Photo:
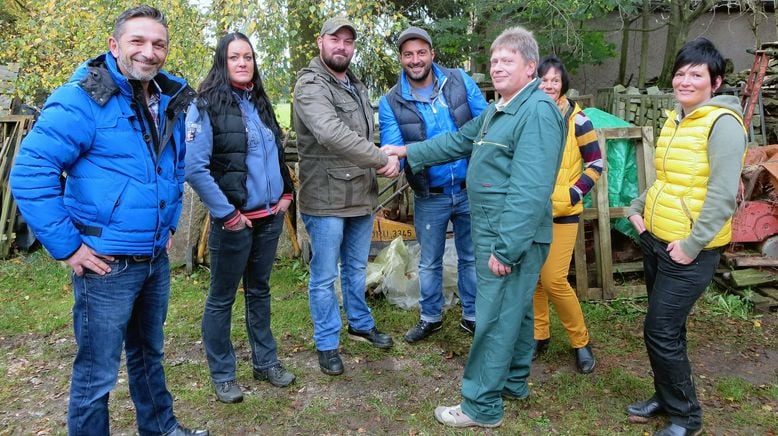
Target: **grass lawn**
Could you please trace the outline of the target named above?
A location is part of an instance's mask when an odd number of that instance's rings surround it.
[[[633,299],[583,305],[599,365],[591,376],[575,373],[573,355],[555,315],[550,350],[533,364],[529,400],[505,402],[504,426],[488,431],[475,430],[453,431],[438,424],[431,413],[435,406],[458,403],[460,382],[471,338],[458,329],[459,309],[448,310],[443,330],[417,345],[403,343],[402,334],[416,322],[418,313],[395,308],[379,297],[370,300],[378,326],[395,337],[395,347],[385,352],[350,340],[342,333],[340,349],[347,369],[342,376],[330,377],[318,371],[306,294],[307,269],[300,261],[278,260],[273,274],[273,328],[281,361],[298,376],[291,388],[281,389],[252,379],[242,297],[236,301],[233,318],[233,340],[238,358],[238,380],[246,395],[243,403],[225,406],[214,399],[200,336],[200,319],[209,279],[208,269],[200,268],[190,275],[180,270],[173,272],[170,306],[166,327],[166,370],[168,385],[175,398],[176,416],[188,427],[207,427],[216,435],[359,434],[556,434],[643,435],[665,426],[664,419],[655,419],[646,424],[629,424],[623,409],[628,403],[647,398],[652,392],[650,370],[640,334],[646,302]],[[66,434],[65,426],[70,368],[75,351],[70,312],[72,301],[69,271],[40,251],[0,262],[0,405],[0,435]],[[778,430],[778,321],[775,314],[735,318],[712,297],[701,299],[688,321],[689,343],[698,392],[705,414],[705,435],[776,434]],[[110,400],[111,426],[113,434],[136,434],[134,414],[128,390],[126,372],[123,367]]]

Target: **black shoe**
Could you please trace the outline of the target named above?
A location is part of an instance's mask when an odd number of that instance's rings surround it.
[[[467,320],[463,318],[460,321],[459,326],[461,329],[468,333],[472,336],[474,335],[475,329],[476,324],[474,320]]]
[[[319,365],[322,372],[328,375],[341,375],[344,371],[343,363],[340,357],[337,349],[322,351],[317,350]]]
[[[169,436],[209,436],[209,430],[196,430],[189,429],[178,424],[177,424],[176,428],[171,432],[166,434]]]
[[[393,341],[391,337],[379,331],[374,327],[367,331],[361,331],[353,329],[349,325],[347,330],[349,335],[352,339],[369,343],[378,348],[385,349],[391,348],[393,345]]]
[[[664,409],[658,401],[657,402],[656,396],[652,396],[650,399],[628,405],[626,409],[628,415],[637,416],[645,418],[652,418],[664,413]]]
[[[416,325],[406,332],[404,336],[405,341],[409,343],[413,343],[421,340],[426,338],[435,332],[441,330],[443,324],[442,321],[434,322],[428,322],[421,319]]]
[[[575,349],[576,361],[576,365],[579,372],[583,374],[587,374],[592,373],[594,369],[596,364],[596,360],[594,356],[591,347],[590,343],[585,346],[580,348]]]
[[[533,351],[532,360],[536,360],[541,354],[545,353],[548,347],[550,342],[550,338],[547,339],[535,340],[535,346]]]
[[[231,404],[243,401],[243,394],[241,389],[235,380],[219,383],[214,383],[214,387],[217,397],[220,402]]]
[[[671,424],[663,429],[653,433],[653,436],[693,436],[701,434],[702,429],[688,429],[676,424]]]
[[[279,363],[274,366],[263,370],[253,370],[253,375],[256,380],[267,381],[277,387],[285,387],[293,383],[296,377]]]

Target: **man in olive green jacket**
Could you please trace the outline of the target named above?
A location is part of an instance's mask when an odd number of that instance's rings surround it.
[[[353,339],[365,341],[379,348],[389,348],[394,344],[391,337],[377,330],[370,310],[365,301],[366,270],[373,225],[372,213],[377,204],[376,173],[393,178],[400,172],[397,157],[387,157],[373,143],[373,113],[365,87],[348,68],[354,53],[356,34],[354,26],[346,17],[338,16],[326,21],[317,40],[320,55],[311,61],[308,67],[299,72],[294,94],[294,124],[298,140],[300,188],[298,192],[298,206],[311,241],[311,255],[309,289],[309,302],[320,369],[329,376],[343,373],[343,365],[338,350],[341,319],[334,283],[338,276],[339,258],[343,305],[348,318],[348,333]]]

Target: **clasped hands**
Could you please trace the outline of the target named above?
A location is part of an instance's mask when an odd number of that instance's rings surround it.
[[[387,164],[377,170],[378,174],[389,178],[393,178],[398,176],[400,172],[400,167],[399,158],[405,157],[405,151],[406,147],[404,146],[385,145],[380,148],[388,156],[388,160]]]

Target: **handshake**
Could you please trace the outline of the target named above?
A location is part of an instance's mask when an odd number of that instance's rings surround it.
[[[388,157],[388,161],[386,165],[378,169],[377,170],[378,174],[388,178],[394,178],[398,176],[400,171],[400,167],[399,158],[402,158],[406,156],[406,146],[385,145],[380,148]]]

